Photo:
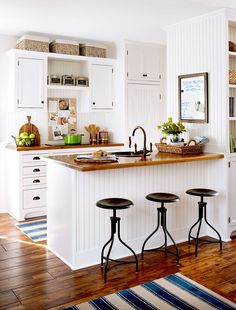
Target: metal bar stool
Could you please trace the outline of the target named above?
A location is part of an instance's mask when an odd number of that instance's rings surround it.
[[[119,210],[126,209],[133,205],[133,202],[127,199],[119,198],[106,198],[108,199],[103,199],[98,201],[96,204],[99,208],[108,209],[113,210],[113,216],[110,217],[111,223],[111,234],[110,238],[105,244],[102,249],[101,254],[101,267],[104,267],[104,261],[105,259],[104,279],[104,283],[106,283],[107,279],[107,273],[109,269],[109,261],[113,261],[118,263],[117,264],[113,266],[116,266],[121,264],[134,263],[136,264],[136,272],[138,272],[138,261],[137,256],[133,250],[121,239],[120,232],[120,217],[116,217],[116,211]],[[118,239],[123,245],[131,251],[135,259],[134,261],[130,261],[116,260],[110,258],[110,256],[112,248],[114,242],[114,238],[116,233],[116,225],[118,225],[118,232],[117,230]],[[104,253],[105,249],[109,244],[107,255],[105,257]]]
[[[208,221],[206,217],[206,207],[207,203],[203,201],[205,196],[206,197],[213,197],[218,195],[218,192],[215,191],[210,189],[196,188],[192,189],[190,189],[186,191],[187,194],[201,197],[201,199],[198,203],[199,212],[198,213],[198,219],[192,227],[190,228],[188,236],[188,241],[189,245],[191,237],[195,242],[195,255],[197,258],[198,252],[198,247],[199,241],[201,241],[205,243],[220,243],[220,251],[222,251],[222,241],[221,237],[219,233]],[[203,218],[205,220],[206,224],[210,227],[215,231],[219,238],[219,240],[203,240],[199,239],[199,235],[201,227],[202,222]],[[198,228],[197,230],[196,237],[191,236],[192,229],[198,224]]]
[[[159,202],[161,203],[161,207],[157,209],[157,226],[155,230],[147,237],[143,244],[141,254],[142,260],[144,260],[144,252],[147,251],[151,251],[155,250],[158,251],[172,254],[176,256],[177,264],[178,266],[179,262],[179,254],[177,246],[174,240],[171,235],[167,229],[166,224],[166,216],[167,210],[164,206],[165,203],[172,203],[178,201],[179,201],[179,197],[176,195],[168,193],[151,193],[146,196],[146,199],[151,200],[149,201]],[[145,251],[145,246],[147,242],[158,230],[160,225],[161,225],[164,233],[164,244],[159,247],[151,249],[146,249]],[[175,248],[175,252],[173,252],[169,250],[167,250],[167,236],[170,238]],[[164,248],[164,250],[161,249]]]

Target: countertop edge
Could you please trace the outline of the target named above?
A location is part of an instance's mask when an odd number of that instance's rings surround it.
[[[176,155],[172,158],[168,158],[160,160],[156,159],[152,160],[129,162],[118,162],[106,164],[79,164],[75,162],[73,164],[51,157],[45,158],[45,160],[50,162],[54,162],[79,171],[84,172],[103,170],[108,170],[125,168],[140,167],[152,166],[159,165],[189,162],[208,160],[220,159],[226,157],[221,153],[207,153],[203,152],[205,153],[190,155]],[[162,152],[163,158],[164,156]]]

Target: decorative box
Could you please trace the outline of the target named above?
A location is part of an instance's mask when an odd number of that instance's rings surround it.
[[[80,44],[80,55],[84,56],[88,56],[97,57],[106,58],[106,48],[104,46],[100,46],[88,43],[84,44]]]
[[[49,38],[45,37],[34,36],[30,35],[24,35],[17,41],[16,45],[16,49],[28,50],[33,51],[45,52],[49,52]]]
[[[60,75],[52,75],[48,76],[48,84],[51,85],[61,85],[62,81],[62,79]]]
[[[71,75],[63,75],[62,78],[62,85],[74,86],[75,84],[75,78]]]
[[[77,41],[59,40],[58,39],[53,41],[52,41],[49,46],[50,52],[62,54],[75,55],[79,55],[79,44]]]
[[[78,86],[85,86],[87,87],[89,83],[88,82],[88,78],[86,77],[76,77],[75,80],[75,85]]]

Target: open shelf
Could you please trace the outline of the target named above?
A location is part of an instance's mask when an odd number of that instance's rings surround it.
[[[229,88],[236,88],[236,84],[229,84]]]
[[[74,91],[81,90],[89,90],[90,88],[91,87],[83,86],[75,86],[59,85],[47,85],[47,89],[58,90],[76,90]]]

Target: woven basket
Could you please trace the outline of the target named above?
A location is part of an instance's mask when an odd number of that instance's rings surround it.
[[[86,44],[80,44],[80,55],[85,56],[97,57],[106,58],[106,48],[97,46],[94,46]]]
[[[59,40],[54,40],[56,41],[51,42],[49,46],[50,52],[55,53],[73,55],[79,55],[79,43],[73,41]]]
[[[236,71],[234,70],[229,70],[229,83],[232,84],[236,84]]]
[[[174,146],[176,145],[171,145],[163,143],[157,143],[155,144],[159,152],[171,153],[178,154],[193,154],[202,153],[203,151],[203,145],[201,144],[191,145],[187,145],[179,146],[181,145]]]

